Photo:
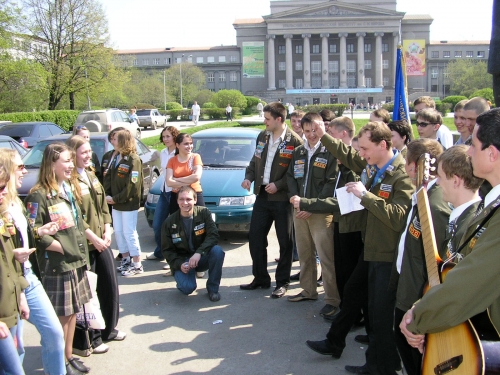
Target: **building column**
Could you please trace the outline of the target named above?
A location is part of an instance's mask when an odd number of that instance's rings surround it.
[[[346,70],[347,66],[347,57],[346,42],[346,38],[348,35],[348,33],[339,33],[340,43],[340,61],[339,65],[340,81],[340,88],[347,88],[347,74]]]
[[[382,38],[385,34],[381,32],[375,32],[374,34],[376,38],[375,47],[375,62],[374,66],[375,70],[375,87],[383,87],[383,80],[382,53]]]
[[[284,37],[286,41],[286,89],[293,89],[294,85],[293,84],[293,67],[292,42],[293,34],[285,34]]]
[[[364,38],[366,35],[366,33],[362,32],[355,34],[358,38],[357,59],[357,87],[360,88],[364,88],[366,87],[365,82],[365,77],[364,66],[365,62],[364,55]]]
[[[396,81],[396,76],[397,56],[397,51],[399,43],[399,33],[397,32],[393,32],[393,52],[392,50],[393,55],[393,59],[392,80],[393,88],[395,88],[396,84],[395,79]]]
[[[275,77],[275,45],[274,40],[276,36],[277,35],[271,34],[267,35],[268,43],[268,90],[276,90]]]
[[[311,76],[310,71],[311,67],[310,60],[310,42],[311,34],[302,34],[303,40],[304,38],[303,45],[303,58],[304,80],[304,84],[303,88],[306,89],[310,89],[311,87]]]
[[[321,51],[322,55],[322,88],[324,89],[328,89],[329,87],[329,75],[328,50],[329,47],[328,40],[330,34],[326,33],[321,33],[320,35],[322,39],[322,47]]]

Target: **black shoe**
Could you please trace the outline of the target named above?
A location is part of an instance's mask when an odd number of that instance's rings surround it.
[[[219,301],[221,297],[219,293],[218,292],[212,293],[213,292],[209,293],[209,297],[210,301],[215,302]]]
[[[254,290],[258,288],[267,289],[269,289],[271,285],[269,284],[271,283],[262,283],[258,282],[254,279],[250,284],[244,284],[240,285],[240,289],[245,290]]]
[[[345,366],[345,370],[351,373],[358,374],[370,374],[369,370],[368,369],[367,364],[366,364],[362,366],[348,366],[350,365]]]
[[[90,370],[90,368],[84,365],[85,364],[76,358],[74,357],[68,360],[68,361],[71,366],[75,369],[83,373],[88,373]]]
[[[320,354],[325,355],[330,355],[336,359],[340,358],[341,354],[342,354],[342,350],[335,350],[327,339],[320,341],[309,341],[311,340],[306,341],[306,345],[312,350]]]
[[[79,371],[73,367],[69,363],[67,364],[66,365],[66,374],[69,375],[82,375],[86,373],[84,373]]]
[[[272,293],[271,297],[274,298],[279,298],[283,297],[286,293],[288,286],[289,285],[284,285],[280,286],[277,286]]]
[[[290,276],[290,280],[292,281],[296,281],[300,280],[300,272],[297,272],[299,273]]]
[[[368,345],[369,343],[369,336],[367,335],[359,335],[355,336],[354,340],[359,343]]]

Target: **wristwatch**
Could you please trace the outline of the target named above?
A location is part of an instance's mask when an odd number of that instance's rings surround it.
[[[360,196],[361,199],[366,195],[367,191],[365,190],[361,192],[361,198]]]

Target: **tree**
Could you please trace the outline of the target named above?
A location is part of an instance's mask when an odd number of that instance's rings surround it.
[[[174,65],[167,70],[166,71],[166,78],[167,94],[176,101],[180,103],[181,101],[180,78],[180,73],[182,69],[182,100],[184,107],[188,103],[193,102],[196,94],[206,88],[206,79],[205,75],[201,69],[189,62],[184,62]]]
[[[212,101],[220,108],[226,108],[228,102],[233,107],[237,107],[243,109],[247,107],[247,101],[244,95],[240,91],[236,90],[220,90],[213,96]]]
[[[492,88],[492,79],[491,75],[487,73],[487,65],[486,61],[472,60],[461,60],[457,60],[453,61],[448,64],[447,70],[450,82],[450,91],[452,95],[463,95],[469,97],[474,91],[485,88]]]
[[[470,98],[475,97],[481,97],[488,101],[490,101],[494,106],[495,102],[494,98],[493,89],[491,88],[487,88],[483,89],[477,90],[471,94]]]
[[[205,90],[202,90],[196,94],[194,100],[196,100],[199,105],[202,106],[206,103],[209,102],[211,102],[211,98],[212,98],[214,94],[215,93],[207,89],[203,89]]]
[[[163,71],[153,70],[145,70],[132,68],[130,71],[131,78],[129,82],[124,86],[125,94],[129,101],[130,105],[134,105],[137,103],[146,103],[158,108],[164,108],[164,96],[163,75]],[[167,95],[167,101],[169,101],[169,95]]]

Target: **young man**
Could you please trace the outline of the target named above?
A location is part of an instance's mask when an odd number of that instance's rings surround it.
[[[437,133],[437,137],[440,141],[441,145],[446,149],[453,145],[453,136],[449,128],[442,124]],[[429,108],[436,109],[436,105],[434,100],[428,96],[421,96],[414,101],[414,106],[415,116],[417,116],[419,112],[423,109]]]
[[[346,366],[347,371],[359,374],[394,374],[400,365],[393,333],[393,318],[395,299],[395,289],[389,287],[393,261],[400,234],[404,226],[404,219],[411,202],[412,187],[411,182],[404,169],[405,161],[399,153],[395,154],[392,149],[391,132],[387,126],[380,122],[370,122],[359,131],[360,152],[358,153],[342,142],[334,139],[325,133],[323,124],[318,124],[315,129],[325,147],[347,167],[361,175],[361,181],[346,183],[347,192],[361,199],[361,205],[365,208],[363,224],[365,236],[364,257],[368,264],[368,317],[370,326],[369,337],[370,344],[366,354],[367,363],[362,366]],[[330,354],[338,359],[345,345],[345,336],[333,339],[334,332],[330,330],[327,340],[307,343],[312,349],[324,354]]]
[[[388,124],[390,121],[390,114],[387,110],[382,108],[383,109],[378,109],[370,113],[370,122],[380,121],[386,123],[384,124]]]
[[[328,109],[324,109],[319,112],[319,113],[325,125],[326,132],[330,134],[329,132],[330,128],[330,124],[336,117],[335,113],[332,111]]]
[[[424,138],[437,140],[444,148],[445,146],[441,142],[437,134],[440,127],[442,123],[442,117],[440,113],[434,109],[429,108],[418,111],[416,124],[417,128],[420,138]]]
[[[412,129],[405,120],[397,120],[388,123],[388,126],[391,131],[392,135],[391,139],[393,143],[394,148],[401,152],[402,156],[406,159],[407,153],[407,146],[409,142],[413,139],[412,133]]]
[[[474,97],[465,103],[463,109],[463,116],[465,120],[465,124],[472,135],[474,127],[476,124],[476,120],[479,115],[489,110],[490,106],[486,100],[480,97]]]
[[[177,200],[179,205],[179,210],[167,218],[163,224],[162,231],[162,253],[169,264],[177,284],[177,288],[185,295],[189,295],[197,288],[196,273],[208,270],[208,279],[207,284],[208,296],[211,301],[215,302],[220,300],[219,288],[225,254],[221,247],[217,245],[218,232],[210,212],[206,207],[196,206],[197,193],[189,186],[180,187]]]
[[[447,275],[443,283],[433,287],[406,313],[400,325],[401,330],[406,337],[409,344],[422,352],[426,333],[444,331],[461,323],[486,310],[497,332],[500,330],[500,274],[494,265],[500,264],[500,238],[497,233],[500,223],[500,187],[500,109],[496,108],[482,114],[477,117],[472,137],[472,143],[466,154],[470,156],[474,175],[489,181],[493,187],[484,200],[484,209],[473,218],[460,242],[460,248],[453,251],[461,250],[463,260],[455,258],[458,263]]]
[[[311,213],[306,211],[296,210],[293,217],[295,236],[300,263],[300,284],[303,290],[296,295],[288,297],[288,301],[293,302],[308,300],[318,300],[317,279],[316,250],[319,256],[322,272],[322,277],[325,294],[325,305],[320,312],[321,316],[334,315],[339,308],[340,300],[336,282],[333,243],[333,214]],[[337,161],[322,145],[316,133],[312,131],[313,121],[322,121],[322,117],[316,113],[308,113],[300,120],[306,140],[303,145],[299,146],[294,150],[287,174],[287,180],[291,204],[296,197],[315,198],[325,198],[333,196],[338,168]]]
[[[194,103],[192,106],[191,110],[192,120],[196,126],[198,123],[198,122],[201,110],[199,104],[198,106],[197,101],[194,101]]]
[[[470,144],[470,139],[472,132],[466,124],[465,118],[463,114],[463,108],[468,101],[469,100],[465,99],[460,101],[455,105],[454,110],[454,123],[458,132],[461,134],[455,145],[466,144],[467,140]],[[475,126],[475,120],[474,123]]]
[[[252,271],[254,278],[250,284],[239,285],[242,290],[253,290],[259,288],[269,288],[271,280],[267,267],[267,236],[274,221],[280,252],[279,262],[276,268],[276,287],[272,294],[272,298],[280,298],[284,296],[288,288],[292,262],[292,228],[293,224],[292,213],[292,208],[289,202],[286,174],[295,148],[304,143],[301,137],[287,127],[285,121],[287,112],[283,104],[274,102],[264,107],[264,122],[267,128],[258,135],[256,148],[252,159],[246,170],[245,178],[241,185],[245,189],[250,190],[251,185],[254,181],[254,192],[257,196],[253,208],[249,234],[249,246],[253,264]]]
[[[292,128],[294,132],[298,135],[304,140],[305,140],[305,138],[301,124],[301,120],[305,114],[306,113],[300,110],[299,110],[292,112],[290,115],[290,123]]]

